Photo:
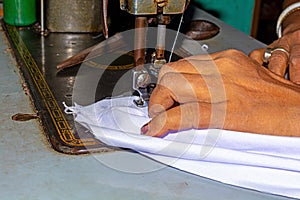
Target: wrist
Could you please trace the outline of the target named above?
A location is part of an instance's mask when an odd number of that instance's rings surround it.
[[[300,11],[300,1],[298,1],[289,5],[283,10],[278,19],[276,27],[276,31],[279,38],[282,36],[282,30],[283,22],[285,27],[283,28],[291,27],[296,30],[299,25],[299,14],[298,14]],[[296,19],[297,17],[298,19],[298,20]]]
[[[282,8],[284,9],[291,5],[292,4],[299,2],[299,0],[284,0]]]
[[[285,35],[289,33],[294,32],[298,30],[300,30],[300,7],[299,10],[291,14],[283,21],[282,26],[282,35]]]

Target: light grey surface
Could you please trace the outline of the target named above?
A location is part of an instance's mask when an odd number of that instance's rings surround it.
[[[28,113],[34,112],[29,99],[21,88],[22,81],[19,75],[16,63],[12,56],[3,32],[0,31],[0,144],[0,192],[2,200],[29,199],[105,199],[173,199],[201,199],[205,200],[226,199],[232,200],[236,199],[251,200],[262,199],[266,200],[286,198],[271,195],[231,186],[190,174],[168,167],[144,157],[136,153],[123,151],[103,154],[81,155],[66,155],[55,152],[49,145],[37,121],[17,122],[11,120],[12,115],[19,112]]]

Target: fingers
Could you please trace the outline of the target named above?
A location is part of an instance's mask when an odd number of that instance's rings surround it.
[[[274,51],[273,52],[270,58],[269,57],[269,62],[268,66],[269,70],[282,77],[285,75],[288,64],[289,59],[288,54],[282,51],[278,50]],[[286,48],[285,48],[283,49],[288,49]]]
[[[294,45],[291,50],[290,55],[289,69],[290,79],[293,82],[297,84],[300,84],[300,44],[296,45]]]
[[[149,113],[150,117],[154,117],[160,113],[172,107],[177,104],[182,104],[192,102],[198,102],[215,103],[222,102],[226,101],[226,94],[223,80],[220,74],[201,75],[197,74],[190,74],[170,73],[166,73],[162,78],[160,82],[153,91],[150,98],[149,103]]]
[[[274,49],[273,50],[269,59],[268,60],[268,69],[274,73],[282,77],[284,77],[285,74],[288,66],[289,60],[289,53],[286,53],[291,51],[290,50],[290,46],[291,42],[289,42],[290,39],[283,37],[273,42],[269,47]],[[287,51],[287,52],[281,50],[275,49],[277,48],[282,48]]]
[[[177,106],[166,111],[161,113],[152,119],[148,124],[144,125],[141,130],[142,134],[151,136],[155,136],[160,137],[171,131],[184,130],[194,128],[207,128],[210,123],[210,104],[188,103],[189,104],[184,104],[180,106]]]
[[[160,85],[157,85],[155,89],[153,91],[150,98],[148,105],[148,111],[149,115],[151,118],[166,110],[170,108],[177,102],[175,94],[172,91],[173,89]]]
[[[182,73],[197,74],[204,73],[203,71],[204,69],[208,69],[210,66],[214,65],[214,57],[216,56],[203,55],[199,56],[194,56],[184,59],[171,63],[169,63],[163,66],[160,70],[158,78],[158,83],[160,80],[165,74],[170,73],[176,72],[177,73]],[[197,58],[199,57],[200,59]]]
[[[199,101],[206,102],[210,102],[210,94],[208,90],[207,84],[201,75],[197,74],[191,74],[171,73],[167,73],[161,78],[160,82],[153,91],[150,98],[149,103],[149,114],[151,118],[166,110],[175,105],[173,104],[180,103],[195,102]],[[207,82],[212,82],[210,77],[205,77],[205,79],[208,79]]]
[[[180,105],[172,108],[166,111],[161,113],[155,117],[148,123],[141,128],[141,133],[145,135],[154,136],[160,137],[166,135],[167,133],[191,129],[223,128],[227,125],[225,124],[226,114],[227,102],[215,103],[192,102]]]
[[[290,49],[289,44],[286,39],[279,39],[272,43],[272,44],[268,47],[273,49],[273,50],[269,59],[268,60],[268,69],[274,73],[282,77],[285,75],[287,67],[288,67],[289,60],[289,56],[286,52],[276,49],[277,48],[284,48],[288,53]],[[265,48],[261,48],[253,51],[249,54],[249,57],[253,59],[259,63],[261,65],[263,65],[263,58],[266,50]]]
[[[211,71],[211,69],[216,69],[215,62],[216,60],[221,58],[226,57],[230,54],[236,55],[234,54],[238,51],[236,50],[227,50],[219,52],[218,52],[211,54],[204,54],[192,56],[185,58],[175,62],[169,63],[163,66],[160,70],[159,74],[158,81],[166,74],[172,72],[182,73],[199,74],[207,74],[208,71]]]
[[[281,51],[278,50],[273,52],[271,57],[269,58],[269,62],[268,66],[269,70],[278,75],[282,77],[285,75],[287,67],[289,67],[289,72],[290,80],[296,84],[300,84],[300,45],[293,45],[290,51],[290,55],[288,58],[288,56],[285,52]],[[261,48],[253,51],[248,56],[255,60],[261,65],[263,64],[263,58],[262,60],[265,50],[265,48]]]

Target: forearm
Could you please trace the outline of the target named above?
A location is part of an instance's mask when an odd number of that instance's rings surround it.
[[[293,32],[297,30],[300,30],[300,8],[297,10],[296,10],[290,14],[283,20],[282,27],[283,31],[283,35]],[[283,4],[283,9],[284,9],[293,4],[297,2],[300,2],[300,0],[285,0]]]

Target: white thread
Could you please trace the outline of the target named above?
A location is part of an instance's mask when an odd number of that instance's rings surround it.
[[[169,58],[169,61],[167,62],[171,62],[171,60],[173,53],[176,43],[176,42],[178,38],[179,33],[181,26],[181,25],[183,21],[183,15],[182,13],[181,17],[177,32],[175,37],[173,45],[171,51]]]
[[[77,110],[75,106],[67,106],[65,102],[62,102],[62,103],[64,106],[65,107],[64,112],[67,114],[76,114],[77,112]]]

